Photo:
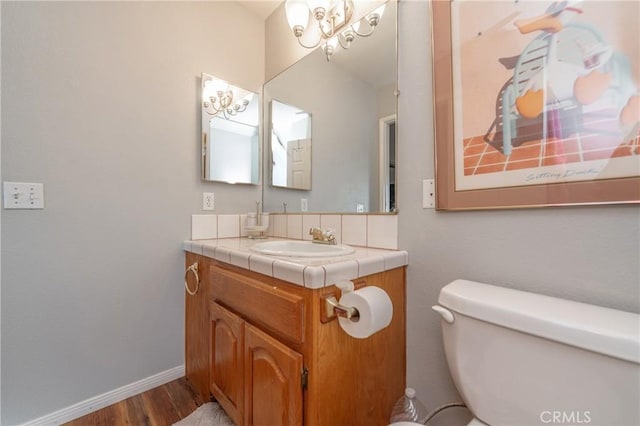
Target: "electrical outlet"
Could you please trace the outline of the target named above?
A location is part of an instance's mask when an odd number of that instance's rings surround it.
[[[434,179],[423,180],[423,209],[431,208],[435,208],[435,192]]]
[[[304,198],[301,198],[301,211],[303,212],[307,212],[308,210],[308,199]]]
[[[364,213],[364,204],[360,203],[357,203],[356,206],[356,212],[359,213]]]
[[[203,204],[202,209],[205,210],[214,210],[214,193],[209,193],[205,192],[204,194],[203,192]]]

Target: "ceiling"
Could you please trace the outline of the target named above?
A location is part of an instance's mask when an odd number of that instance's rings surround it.
[[[283,0],[235,0],[256,15],[260,17],[262,20],[266,20],[280,4],[281,4]]]

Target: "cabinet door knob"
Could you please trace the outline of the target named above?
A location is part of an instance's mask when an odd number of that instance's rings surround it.
[[[198,292],[199,288],[200,281],[198,273],[198,266],[197,262],[195,263],[194,263],[186,269],[185,274],[185,286],[186,292],[190,295],[194,295]],[[187,279],[189,272],[192,272],[195,277],[196,281],[196,285],[195,290],[191,291],[188,284]]]

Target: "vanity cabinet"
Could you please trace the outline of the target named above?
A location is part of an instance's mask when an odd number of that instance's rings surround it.
[[[324,298],[332,295],[339,298],[341,292],[334,286],[310,289],[204,257],[187,253],[187,266],[196,259],[207,276],[201,275],[201,295],[187,296],[187,308],[195,311],[186,315],[186,375],[206,400],[213,395],[237,425],[298,425],[314,426],[359,425],[366,426],[387,425],[393,404],[403,394],[405,385],[405,268],[401,267],[354,280],[355,286],[374,285],[384,289],[392,300],[394,312],[390,326],[365,339],[356,339],[346,334],[335,319],[326,319]],[[205,310],[197,300],[198,296],[205,296]],[[201,365],[206,357],[206,366]]]

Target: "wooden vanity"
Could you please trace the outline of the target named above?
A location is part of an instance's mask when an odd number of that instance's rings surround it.
[[[385,290],[392,300],[394,312],[390,326],[365,339],[355,339],[342,330],[336,318],[327,319],[324,299],[332,294],[339,299],[340,291],[334,285],[318,288],[308,288],[195,253],[186,252],[186,267],[197,263],[200,280],[198,293],[186,296],[185,337],[185,358],[186,376],[205,400],[211,396],[218,401],[237,425],[380,426],[387,425],[393,405],[405,390],[405,265],[352,280],[356,286],[376,286]],[[187,283],[192,290],[196,287],[195,275],[187,274]]]

